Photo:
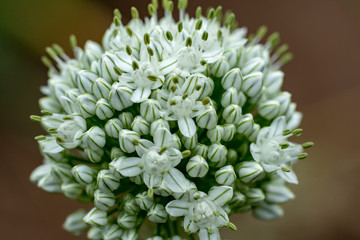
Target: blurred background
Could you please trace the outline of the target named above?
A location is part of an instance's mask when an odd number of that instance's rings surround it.
[[[264,24],[268,26],[270,32],[279,31],[283,42],[288,43],[295,57],[293,61],[284,67],[285,77],[284,89],[293,94],[293,99],[304,114],[302,126],[304,132],[301,141],[314,141],[316,146],[309,150],[310,156],[295,167],[301,184],[290,187],[296,194],[296,199],[284,205],[285,213],[284,218],[269,222],[254,219],[250,214],[233,216],[232,221],[239,227],[236,233],[225,229],[222,236],[228,239],[256,239],[260,240],[303,239],[325,239],[329,240],[346,239],[360,239],[359,217],[360,183],[359,131],[360,109],[360,80],[359,76],[360,60],[360,0],[277,0],[271,1],[191,0],[187,11],[194,15],[197,4],[204,8],[221,4],[225,10],[229,9],[235,12],[240,26],[247,26],[250,32],[254,32],[260,26]],[[42,96],[38,88],[47,82],[47,71],[40,61],[40,56],[45,53],[44,48],[53,43],[60,43],[69,53],[68,36],[72,33],[76,35],[81,46],[87,39],[98,41],[113,19],[112,11],[116,6],[123,14],[124,22],[129,19],[131,6],[135,6],[139,9],[141,16],[147,15],[147,0],[63,0],[53,1],[41,0],[25,1],[0,0],[0,102],[2,111],[0,129],[1,134],[0,143],[1,152],[0,183],[1,194],[0,207],[0,226],[2,239],[85,239],[84,236],[74,237],[63,230],[61,226],[66,216],[81,206],[63,196],[46,193],[29,182],[30,172],[42,162],[37,144],[33,137],[42,133],[41,127],[29,120],[29,114],[39,114],[38,99]]]

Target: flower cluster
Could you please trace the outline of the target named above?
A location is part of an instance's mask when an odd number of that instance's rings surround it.
[[[41,116],[30,116],[33,121],[40,122],[48,134],[35,137],[39,144],[44,161],[31,175],[31,180],[47,192],[63,193],[66,197],[94,205],[90,211],[79,210],[69,216],[63,225],[65,229],[75,234],[87,231],[89,240],[138,239],[140,226],[147,220],[156,224],[154,236],[149,239],[184,239],[183,232],[193,238],[196,233],[201,240],[220,239],[219,227],[237,228],[228,220],[231,214],[252,211],[255,216],[264,219],[272,219],[282,215],[281,204],[295,197],[285,184],[298,182],[291,166],[299,159],[303,159],[308,155],[302,150],[313,145],[309,142],[301,145],[289,141],[288,137],[301,135],[302,130],[297,128],[301,120],[301,114],[296,111],[296,104],[292,102],[290,93],[281,91],[284,73],[279,68],[291,59],[286,45],[278,46],[279,37],[276,32],[263,41],[267,28],[261,27],[256,34],[246,37],[246,28],[237,28],[234,14],[229,13],[222,16],[222,8],[212,9],[204,16],[200,7],[196,11],[196,18],[191,18],[184,12],[188,1],[178,0],[179,22],[175,21],[172,15],[174,3],[166,0],[162,2],[166,13],[162,19],[157,18],[158,1],[153,1],[148,6],[150,17],[142,21],[136,8],[131,8],[132,20],[126,25],[122,24],[119,10],[114,10],[114,21],[104,35],[101,45],[88,40],[82,50],[78,45],[75,37],[71,36],[70,41],[74,54],[72,59],[56,43],[45,50],[51,58],[43,57],[43,62],[49,69],[48,84],[40,89],[45,96],[40,99]]]

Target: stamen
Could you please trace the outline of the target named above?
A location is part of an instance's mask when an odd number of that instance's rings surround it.
[[[220,4],[220,7],[219,5],[215,11],[215,16],[219,21],[221,18],[222,10],[222,6]]]
[[[315,145],[314,144],[313,142],[307,142],[302,144],[303,149],[306,149],[311,147]]]
[[[199,6],[198,6],[195,13],[196,18],[200,18],[202,14],[202,8]]]
[[[37,122],[41,122],[42,121],[42,117],[40,116],[35,115],[31,115],[30,118],[32,121]]]
[[[170,31],[167,31],[166,34],[167,39],[170,41],[174,40],[173,39],[173,37]]]
[[[280,61],[282,64],[283,65],[287,64],[289,62],[293,59],[293,54],[291,53],[287,53],[281,57]]]
[[[202,35],[202,40],[206,41],[208,38],[208,32],[206,31],[204,31]]]
[[[139,67],[139,66],[137,62],[135,60],[134,62],[133,60],[132,65],[134,71],[140,68]]]
[[[202,26],[202,19],[199,19],[196,24],[195,27],[196,30],[200,30]]]
[[[129,56],[130,55],[132,54],[132,50],[130,46],[128,44],[126,47],[126,52]]]
[[[178,3],[178,8],[179,10],[186,9],[186,8],[188,4],[188,0],[179,0]]]
[[[287,143],[282,143],[278,145],[282,148],[280,149],[285,149],[289,147],[289,144]]]
[[[139,13],[136,7],[131,7],[131,15],[133,19],[138,19],[139,17]]]
[[[300,129],[296,129],[291,133],[295,136],[300,136],[302,134],[303,130],[303,129],[298,128]]]
[[[34,140],[39,141],[45,140],[47,138],[43,135],[38,135],[40,136],[36,136],[35,135]]]
[[[281,170],[285,172],[290,172],[291,170],[290,169],[286,167],[282,167]]]
[[[227,226],[232,230],[236,231],[237,229],[237,227],[235,226],[236,225],[230,222],[228,222]]]
[[[145,33],[143,39],[144,39],[144,43],[147,45],[151,44],[150,43],[150,35],[147,33]]]
[[[120,76],[122,75],[122,73],[119,67],[115,66],[114,65],[113,69],[116,74]]]
[[[208,19],[212,20],[213,19],[215,15],[215,11],[214,8],[210,8],[210,9],[208,13],[208,17],[207,15]]]
[[[118,17],[119,20],[123,19],[122,18],[121,11],[120,13],[119,9],[116,8],[116,10],[115,8],[113,14],[114,12],[114,16]]]
[[[192,39],[189,37],[187,37],[185,44],[187,47],[191,47],[192,45]]]
[[[70,34],[69,41],[70,39],[70,44],[71,48],[75,48],[77,45],[77,41],[76,36],[72,34],[71,36]]]
[[[41,110],[41,113],[44,115],[48,115],[49,116],[53,115],[53,113],[47,110]]]
[[[156,10],[153,4],[149,3],[151,4],[148,4],[148,11],[150,16],[153,16],[156,12]]]
[[[274,49],[278,44],[280,40],[280,36],[278,32],[275,32],[273,33],[268,37],[267,42],[270,46],[270,49]]]
[[[298,159],[300,160],[304,159],[308,157],[308,153],[301,153],[298,155]]]
[[[289,135],[292,131],[291,129],[287,129],[283,130],[283,136]]]
[[[231,14],[227,15],[226,21],[224,22],[226,22],[226,26],[229,27],[230,27],[234,24],[235,18],[235,14],[233,13],[229,13]]]

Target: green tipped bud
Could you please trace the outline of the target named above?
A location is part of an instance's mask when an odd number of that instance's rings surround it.
[[[311,147],[315,145],[314,144],[313,142],[307,142],[302,144],[303,149],[306,149]]]
[[[183,29],[183,23],[180,21],[177,26],[178,32],[181,32]]]
[[[131,15],[133,19],[138,19],[139,17],[139,13],[136,7],[131,7]]]
[[[166,34],[166,38],[170,41],[174,40],[173,39],[173,37],[170,31],[167,31]]]
[[[307,158],[308,154],[309,153],[301,153],[298,155],[298,159],[301,160]]]
[[[195,27],[196,30],[200,30],[202,26],[202,19],[199,19],[196,24]]]
[[[300,136],[302,134],[303,130],[304,129],[299,129],[301,128],[297,129],[296,129],[292,131],[292,134],[295,136]]]
[[[148,33],[144,34],[144,38],[143,36],[144,42],[147,46],[148,45],[150,44],[150,35]]]
[[[179,0],[178,3],[178,8],[179,10],[186,9],[186,8],[188,4],[188,0]]]
[[[198,6],[195,13],[196,18],[200,18],[202,14],[202,8],[199,6]]]
[[[42,121],[42,117],[40,116],[35,115],[31,115],[30,118],[32,121],[37,122],[41,122]]]
[[[185,45],[188,47],[191,47],[192,45],[192,39],[189,37],[187,37]]]
[[[77,45],[77,41],[76,36],[72,34],[69,39],[71,48],[75,48]]]

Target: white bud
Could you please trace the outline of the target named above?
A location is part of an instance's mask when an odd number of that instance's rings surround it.
[[[78,235],[87,230],[88,229],[88,225],[84,222],[83,221],[84,216],[86,215],[86,211],[82,209],[78,210],[69,215],[68,216],[63,224],[63,228],[67,231],[76,235]]]
[[[261,91],[263,82],[263,74],[260,72],[256,72],[245,76],[244,78],[242,90],[250,97],[254,97],[255,96]]]
[[[140,104],[140,112],[141,116],[145,118],[150,123],[158,119],[162,116],[162,109],[160,104],[159,101],[152,99],[148,99],[146,100]]]
[[[208,171],[209,169],[209,167],[206,161],[202,156],[198,155],[191,157],[190,159],[186,166],[186,170],[191,177],[204,177]]]
[[[135,151],[135,147],[140,140],[140,135],[136,132],[125,129],[119,131],[119,143],[121,150],[122,150],[127,153],[131,153]]]
[[[298,128],[301,122],[302,118],[302,113],[298,112],[295,112],[290,118],[287,123],[286,126],[287,129],[294,129]]]
[[[281,92],[280,94],[275,97],[275,101],[276,100],[279,102],[280,106],[280,110],[279,115],[285,115],[289,108],[291,104],[291,94],[288,92]]]
[[[124,211],[118,216],[117,221],[120,226],[125,229],[131,229],[136,227],[137,218],[137,214],[131,214]]]
[[[101,161],[104,154],[104,150],[102,149],[97,149],[85,148],[84,151],[87,156],[91,162],[96,163]]]
[[[281,71],[272,71],[268,73],[267,73],[264,79],[264,85],[266,88],[266,90],[269,95],[273,95],[279,92],[283,83],[283,81],[284,73]]]
[[[224,53],[224,55],[228,60],[230,64],[230,66],[234,66],[238,64],[237,63],[239,58],[239,53],[238,49],[234,48],[230,49],[227,49]]]
[[[140,210],[139,206],[138,205],[136,202],[135,197],[129,194],[128,194],[124,196],[123,208],[127,213],[132,214],[137,214]]]
[[[137,204],[142,210],[147,211],[152,207],[154,203],[154,199],[149,197],[147,191],[145,191],[136,195],[135,200]]]
[[[38,182],[38,187],[43,189],[45,191],[53,193],[61,193],[61,182],[59,178],[53,174],[49,173],[41,178]]]
[[[102,192],[101,190],[97,189],[94,193],[94,203],[97,208],[105,211],[107,210],[115,204],[115,196],[113,193],[109,192]]]
[[[253,126],[252,131],[248,137],[248,138],[251,142],[255,142],[259,133],[260,129],[260,125],[255,123]]]
[[[70,182],[72,183],[64,183],[61,185],[61,189],[64,194],[67,198],[74,199],[78,199],[82,193],[83,191],[83,190],[82,186],[78,183]]]
[[[220,143],[221,139],[222,139],[224,134],[224,130],[223,126],[217,125],[216,127],[208,130],[207,132],[207,136],[213,144],[214,143]]]
[[[72,178],[71,167],[69,164],[65,163],[53,163],[51,169],[51,173],[63,182],[69,182]]]
[[[134,120],[131,125],[132,130],[140,134],[141,135],[145,135],[149,134],[150,130],[150,126],[149,122],[144,119],[144,118],[140,116],[136,116]]]
[[[132,113],[130,112],[123,112],[119,115],[119,119],[121,123],[121,128],[126,129],[131,129],[131,125],[134,119],[134,117]]]
[[[196,118],[197,125],[201,128],[204,128],[209,129],[214,128],[217,124],[218,119],[216,111],[214,107],[212,106],[207,106],[203,112],[199,115]]]
[[[125,230],[122,236],[123,239],[133,240],[137,240],[139,237],[139,231],[136,229],[128,229],[130,230]]]
[[[223,166],[226,162],[227,149],[225,146],[221,144],[216,143],[214,144],[213,144],[209,147],[207,156],[210,162],[211,161],[216,167],[220,167]]]
[[[271,120],[278,116],[280,112],[280,104],[278,101],[274,100],[269,100],[264,102],[259,105],[259,114],[268,120]]]
[[[243,81],[243,77],[241,72],[239,68],[236,68],[232,69],[228,72],[227,72],[223,78],[222,77],[221,83],[224,89],[235,88],[238,92],[239,90],[240,92]]]
[[[87,40],[84,46],[84,53],[82,56],[81,61],[88,67],[90,67],[88,63],[91,63],[98,60],[101,56],[103,53],[103,51],[101,45],[93,41]]]
[[[266,200],[267,201],[271,203],[278,203],[278,204],[287,202],[289,200],[294,199],[295,195],[293,194],[289,188],[282,184],[278,183],[274,183],[270,182],[270,183],[263,184],[262,187],[265,192],[265,196]]]
[[[247,99],[244,93],[243,92],[239,92],[238,97],[238,105],[242,107],[244,106],[247,100]]]
[[[92,92],[94,96],[98,99],[105,98],[103,99],[108,99],[109,94],[111,89],[111,85],[104,79],[102,78],[98,78],[93,82],[92,87]]]
[[[107,212],[96,208],[93,208],[84,216],[83,221],[88,224],[95,227],[99,227],[100,228],[105,226],[108,222],[107,216]]]
[[[214,87],[214,81],[210,78],[206,78],[201,85],[201,89],[200,90],[198,99],[203,99],[209,96],[213,93]]]
[[[102,240],[103,238],[102,232],[100,228],[93,227],[91,228],[90,229],[87,234],[87,238],[91,239],[92,240]]]
[[[229,123],[237,124],[240,122],[242,115],[242,108],[238,105],[230,104],[232,105],[227,106],[224,110],[222,116],[228,124]]]
[[[246,136],[250,135],[253,129],[254,122],[253,117],[251,113],[246,113],[248,114],[243,115],[238,125],[237,126],[237,132],[245,135]]]
[[[104,147],[106,143],[105,136],[106,136],[104,130],[97,126],[93,126],[81,136],[81,140],[85,148],[89,148],[94,150],[98,150],[103,148]]]
[[[185,148],[190,150],[195,148],[198,142],[198,138],[197,134],[194,134],[194,135],[190,137],[186,137],[182,135],[181,136],[181,142]]]
[[[233,87],[230,87],[224,92],[221,98],[221,105],[224,107],[229,106],[227,105],[233,104],[237,105],[239,102],[239,94],[237,90]]]
[[[111,192],[115,190],[119,187],[120,183],[120,177],[116,175],[111,174],[109,170],[107,169],[103,169],[98,173],[97,180],[97,185],[100,190],[104,192]]]
[[[230,63],[229,63],[227,58],[223,57],[221,57],[221,58],[210,66],[210,71],[214,76],[218,78],[222,77],[229,71],[230,67]]]
[[[83,94],[77,97],[76,102],[76,104],[82,115],[86,118],[88,118],[94,116],[95,112],[95,108],[97,100],[96,99],[93,95],[86,93]]]
[[[265,202],[262,202],[261,204],[257,206],[253,209],[253,213],[255,217],[265,220],[272,220],[283,216],[283,209],[279,206],[274,204],[270,204]]]
[[[192,150],[192,154],[195,155],[200,155],[205,158],[207,158],[208,150],[208,146],[200,143],[197,143],[196,147]]]
[[[251,204],[256,204],[264,200],[265,199],[265,195],[263,191],[259,188],[249,188],[245,193],[246,198],[248,203]]]
[[[233,198],[230,200],[229,205],[230,205],[232,209],[242,206],[246,201],[246,196],[240,192],[239,191],[235,191],[233,195]]]
[[[247,75],[254,72],[262,72],[265,65],[265,64],[264,60],[258,57],[256,57],[251,59],[245,64],[245,65],[242,69],[242,73],[245,75]]]
[[[114,160],[120,157],[125,156],[125,154],[120,148],[116,147],[113,147],[111,148],[110,157],[113,161]]]
[[[44,164],[35,168],[32,172],[30,176],[30,181],[36,184],[38,183],[40,179],[51,173],[51,165],[49,164]]]
[[[255,182],[262,179],[265,175],[265,174],[264,170],[260,164],[254,161],[245,161],[240,163],[238,171],[239,177],[239,178],[242,182],[249,183]]]
[[[97,181],[93,182],[90,184],[86,185],[85,190],[88,196],[89,196],[93,197],[95,192],[98,188],[97,184],[96,186],[96,182]]]
[[[223,124],[224,133],[222,137],[222,141],[223,140],[228,142],[232,140],[236,132],[236,128],[234,124],[225,124],[224,126]]]
[[[98,100],[95,107],[95,112],[99,119],[104,120],[112,117],[113,116],[115,111],[111,106],[106,99],[101,98],[101,99]]]
[[[71,171],[73,176],[76,180],[76,181],[82,185],[87,185],[93,182],[94,179],[97,173],[98,172],[94,169],[88,166],[83,164],[79,164],[79,165],[74,166]]]
[[[105,227],[102,232],[103,238],[105,240],[112,240],[125,239],[121,236],[123,236],[124,230],[117,224],[116,223],[109,225],[105,226]]]
[[[148,210],[147,216],[148,218],[151,222],[160,223],[164,223],[167,221],[168,217],[168,215],[166,211],[164,206],[162,204],[156,203]]]
[[[99,63],[99,69],[101,77],[105,79],[106,81],[110,83],[115,82],[118,80],[119,75],[115,72],[114,67],[116,67],[118,66],[117,62],[117,58],[114,54],[107,52],[100,58]]]
[[[41,111],[42,110],[46,110],[54,113],[58,113],[61,112],[61,106],[57,100],[52,97],[47,96],[45,97],[40,98],[39,103]]]
[[[115,82],[112,86],[110,91],[109,94],[109,102],[113,108],[119,111],[121,111],[124,109],[133,105],[133,103],[130,99],[133,93],[132,89],[126,86],[125,86],[118,82]]]
[[[122,128],[121,127],[122,124],[120,120],[116,118],[112,118],[114,119],[110,119],[105,125],[105,133],[109,136],[114,138],[118,138],[119,136],[119,132]]]
[[[95,80],[99,77],[96,73],[86,70],[82,70],[77,73],[76,78],[77,86],[81,93],[92,93],[92,86]]]
[[[236,177],[236,175],[233,166],[229,165],[225,166],[216,171],[215,176],[216,182],[222,185],[230,185],[235,181]]]
[[[161,128],[165,128],[169,130],[170,130],[170,127],[168,121],[167,121],[163,119],[160,119],[156,120],[151,123],[150,133],[153,137],[157,129]]]

